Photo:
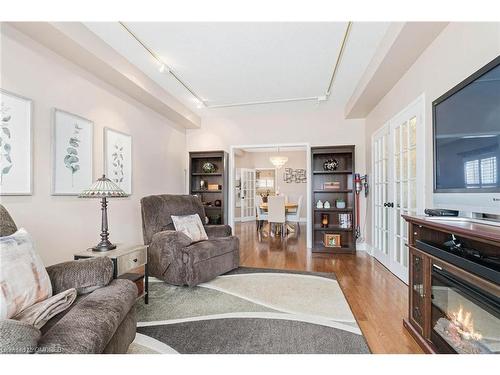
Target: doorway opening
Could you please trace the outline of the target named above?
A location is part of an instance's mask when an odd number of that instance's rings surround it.
[[[309,248],[311,247],[309,224],[311,222],[309,206],[310,198],[310,148],[308,144],[299,144],[261,145],[253,145],[231,146],[229,158],[229,222],[233,227],[258,241],[284,241],[301,237]],[[283,204],[284,218],[280,213]],[[281,202],[276,206],[273,202]]]

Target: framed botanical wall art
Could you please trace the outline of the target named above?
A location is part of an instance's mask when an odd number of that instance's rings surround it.
[[[53,195],[78,195],[85,189],[89,188],[93,181],[93,122],[79,116],[58,109],[54,109],[54,116],[53,157]]]
[[[104,170],[107,177],[118,185],[123,190],[128,194],[132,194],[132,138],[130,135],[108,128],[104,128]]]
[[[31,100],[0,89],[0,195],[32,195],[32,102]]]

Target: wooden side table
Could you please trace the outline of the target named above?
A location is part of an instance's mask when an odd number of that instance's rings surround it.
[[[116,249],[108,251],[102,252],[93,251],[89,248],[82,252],[73,255],[75,260],[81,259],[101,257],[109,257],[113,262],[114,267],[113,272],[113,279],[120,278],[120,277],[139,267],[144,266],[144,273],[142,276],[144,279],[144,291],[138,298],[144,296],[145,302],[147,305],[149,301],[148,295],[149,289],[147,255],[147,245],[137,245],[117,244]]]

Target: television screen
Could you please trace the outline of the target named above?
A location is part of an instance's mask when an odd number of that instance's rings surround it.
[[[452,90],[434,103],[434,111],[433,115],[435,144],[435,192],[495,192],[500,191],[500,64],[490,70],[475,79],[457,91]]]

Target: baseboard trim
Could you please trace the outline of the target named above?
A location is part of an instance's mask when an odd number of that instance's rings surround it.
[[[356,246],[357,251],[362,251],[371,256],[373,256],[373,249],[371,245],[369,243],[365,242],[360,242],[362,243],[357,243]]]

